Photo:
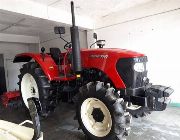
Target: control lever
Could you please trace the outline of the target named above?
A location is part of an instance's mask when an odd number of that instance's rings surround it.
[[[41,49],[41,53],[43,61],[44,61],[45,57],[45,48],[43,46]]]

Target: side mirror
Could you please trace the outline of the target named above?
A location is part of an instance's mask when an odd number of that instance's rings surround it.
[[[65,34],[65,27],[54,27],[54,33],[57,34]]]

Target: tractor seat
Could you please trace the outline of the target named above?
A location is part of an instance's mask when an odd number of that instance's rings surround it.
[[[50,54],[53,59],[57,65],[60,65],[63,60],[63,58],[61,54],[61,52],[59,48],[50,48]]]

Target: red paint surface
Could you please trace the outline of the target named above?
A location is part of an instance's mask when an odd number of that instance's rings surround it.
[[[117,61],[121,58],[132,58],[144,56],[144,54],[139,53],[127,50],[121,49],[115,49],[109,48],[111,49],[82,49],[81,51],[82,67],[85,68],[94,68],[98,69],[102,71],[108,76],[115,86],[117,88],[126,88],[124,83],[123,82],[116,69],[116,65]],[[59,77],[59,73],[58,68],[51,56],[47,54],[45,56],[45,60],[43,61],[41,54],[25,53],[24,53],[16,56],[16,57],[27,56],[31,57],[40,65],[44,72],[47,76],[50,81],[55,80],[59,81],[62,80],[62,81],[67,80],[72,80],[76,78],[77,77],[69,78],[63,78]],[[91,55],[106,55],[109,57],[105,58],[92,58]],[[66,56],[66,52],[61,55]],[[69,67],[67,71],[70,69],[70,66],[66,65]],[[50,69],[50,67],[53,67],[53,69]]]
[[[10,91],[5,93],[4,93],[1,98],[2,100],[3,105],[6,107],[7,107],[9,102],[15,100],[17,100],[20,96],[20,92],[18,91]]]
[[[59,76],[58,67],[55,63],[53,59],[52,59],[50,55],[46,54],[44,58],[44,61],[41,54],[29,53],[23,53],[16,56],[17,57],[30,57],[34,59],[41,67],[45,74],[51,82],[51,80],[54,80],[54,78]]]
[[[127,87],[125,85],[118,73],[116,69],[116,65],[117,61],[121,58],[131,58],[144,56],[144,54],[139,53],[127,50],[121,49],[114,49],[110,48],[112,49],[94,49],[82,50],[81,55],[82,53],[82,66],[85,68],[95,68],[100,70],[104,72],[111,80],[117,89],[118,88],[122,88],[123,89]],[[93,58],[89,57],[92,55],[108,55],[108,57],[107,59],[101,58]]]

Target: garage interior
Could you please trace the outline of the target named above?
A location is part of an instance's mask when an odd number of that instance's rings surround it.
[[[93,37],[93,33],[97,33],[98,38],[106,41],[104,48],[118,48],[131,50],[145,54],[148,58],[147,69],[150,82],[171,87],[174,91],[171,96],[171,100],[166,110],[161,112],[154,111],[146,116],[132,119],[130,135],[125,139],[130,140],[145,140],[180,140],[180,96],[179,91],[180,79],[179,51],[180,19],[180,0],[105,0],[107,1],[99,0],[98,1],[92,0],[74,0],[76,20],[76,24],[79,28],[80,49],[98,49],[97,45],[91,45],[96,41]],[[51,48],[60,48],[61,52],[65,52],[64,46],[65,42],[59,38],[59,35],[54,33],[54,26],[64,26],[66,31],[63,36],[64,40],[71,41],[71,35],[70,28],[72,23],[71,18],[70,0],[0,0],[0,96],[9,91],[19,91],[19,80],[18,76],[24,63],[12,63],[17,54],[28,52],[35,53],[42,53],[40,48],[44,47],[47,54]],[[44,140],[80,140],[87,139],[82,130],[79,130],[79,123],[74,119],[75,115],[75,107],[74,103],[70,103],[60,102],[53,113],[47,118],[41,120],[41,130],[43,133]],[[0,100],[0,119],[18,124],[30,118],[22,105],[15,107],[5,107]]]

